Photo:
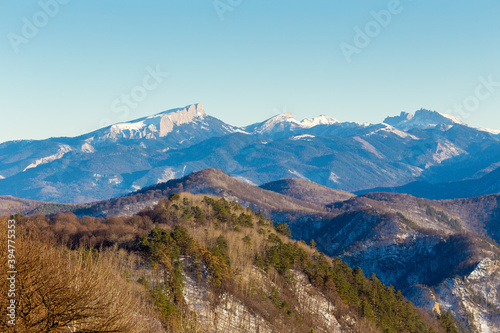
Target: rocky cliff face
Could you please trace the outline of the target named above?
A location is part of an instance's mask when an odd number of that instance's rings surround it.
[[[320,249],[329,255],[340,257],[352,267],[360,267],[367,276],[374,273],[385,283],[402,290],[403,294],[418,305],[437,312],[450,311],[459,321],[464,329],[474,332],[499,332],[500,306],[499,294],[500,288],[499,261],[500,247],[490,238],[477,233],[481,229],[463,214],[458,214],[457,203],[447,202],[444,208],[440,202],[425,201],[405,196],[376,194],[362,204],[367,198],[357,198],[332,206],[347,211],[330,219],[317,219],[312,223],[296,222],[291,225],[298,238],[314,239]],[[468,209],[463,205],[462,210],[467,211],[474,210],[473,206]],[[449,216],[456,216],[456,220]]]
[[[117,124],[110,126],[97,136],[97,140],[104,141],[111,141],[115,142],[121,139],[137,140],[140,139],[156,139],[165,137],[174,130],[175,127],[194,122],[202,122],[206,115],[201,104],[195,104],[183,108],[171,110],[145,118],[139,119],[135,121]]]
[[[500,283],[499,266],[499,261],[486,258],[479,262],[471,273],[461,277],[448,278],[434,288],[430,288],[422,286],[414,286],[407,296],[417,305],[421,307],[438,311],[450,311],[457,318],[461,319],[462,323],[461,328],[472,332],[500,332],[499,287]]]

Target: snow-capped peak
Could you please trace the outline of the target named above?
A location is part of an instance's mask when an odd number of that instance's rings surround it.
[[[268,134],[272,132],[287,130],[303,129],[307,129],[312,128],[319,125],[331,125],[339,122],[333,118],[323,115],[317,117],[306,119],[301,120],[303,121],[297,121],[291,113],[282,113],[271,118],[261,123],[251,125],[245,128],[249,132],[264,134]]]
[[[158,113],[158,114],[148,117],[149,118],[153,118],[166,115],[170,115],[174,117],[175,118],[179,116],[180,114],[185,113],[190,116],[194,118],[195,117],[204,117],[206,114],[203,108],[203,107],[202,103],[198,103],[196,104],[192,104],[187,106],[183,108],[172,109]]]
[[[283,113],[270,118],[263,123],[266,124],[274,124],[282,122],[285,122],[298,123],[298,121],[294,119],[292,113],[286,112],[288,113]]]
[[[196,120],[201,120],[206,116],[201,103],[189,105],[184,108],[180,108],[169,110],[147,117],[128,122],[120,123],[113,125],[106,129],[106,133],[102,138],[115,141],[120,138],[130,139],[139,138],[151,138],[164,137],[174,130],[174,126],[190,123]]]
[[[444,125],[450,127],[454,125],[459,124],[465,124],[458,119],[450,115],[445,114],[435,111],[420,109],[413,115],[409,113],[405,112],[401,112],[400,116],[391,117],[387,117],[383,122],[404,131],[415,128],[425,129],[429,128],[433,128],[437,126]]]
[[[298,126],[300,123],[295,119],[291,113],[283,113],[272,117],[261,123],[254,124],[246,127],[245,129],[247,132],[251,132],[263,134],[268,134],[276,130],[282,130],[286,127],[290,127],[290,125],[294,126]]]
[[[452,121],[457,124],[465,124],[462,121],[455,117],[451,115],[438,112],[436,112],[440,115],[446,118],[451,120]]]
[[[337,120],[331,117],[324,115],[320,115],[320,116],[313,118],[305,119],[300,122],[301,127],[307,128],[311,128],[315,126],[322,125],[331,125],[339,122]]]

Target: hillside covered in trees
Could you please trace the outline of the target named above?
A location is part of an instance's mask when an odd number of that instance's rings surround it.
[[[39,214],[31,217],[15,216],[17,227],[18,287],[18,331],[29,332],[306,332],[457,332],[450,315],[428,313],[414,306],[392,287],[383,285],[376,276],[365,277],[361,269],[351,269],[338,258],[329,258],[304,242],[291,240],[288,224],[274,224],[262,214],[222,198],[188,194],[173,194],[151,209],[144,210],[133,216],[101,218],[76,216],[70,213],[63,213],[50,217]],[[0,322],[0,331],[9,332],[5,317],[3,313]],[[0,289],[5,290],[7,281],[4,272],[0,272]],[[8,259],[4,250],[0,255],[2,266]],[[7,308],[6,300],[0,299],[2,310]],[[6,248],[6,239],[2,236],[0,246]]]

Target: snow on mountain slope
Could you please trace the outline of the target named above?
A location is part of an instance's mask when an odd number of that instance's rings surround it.
[[[398,129],[390,125],[386,124],[382,124],[382,125],[386,126],[378,129],[377,129],[372,132],[371,132],[366,135],[372,135],[376,133],[382,134],[384,132],[397,135],[398,136],[402,138],[410,138],[414,140],[419,140],[421,139],[416,136],[408,133]]]
[[[458,147],[454,144],[448,140],[440,140],[440,141],[437,146],[436,152],[433,155],[433,159],[435,163],[439,164],[446,160],[463,154],[467,154],[468,153],[464,150]]]
[[[177,126],[195,121],[202,121],[206,115],[201,104],[196,104],[183,108],[169,110],[155,115],[129,122],[121,123],[113,125],[106,129],[102,139],[115,141],[119,139],[142,139],[140,138],[152,139],[161,138],[166,136],[173,131],[175,126]]]
[[[229,125],[205,113],[201,104],[195,104],[127,122],[117,124],[74,138],[52,138],[48,140],[8,142],[0,144],[0,174],[6,179],[1,179],[0,194],[10,194],[38,200],[80,202],[127,194],[136,189],[207,168],[218,168],[256,184],[260,184],[291,177],[302,177],[339,190],[354,191],[378,187],[395,187],[421,180],[432,182],[428,177],[446,169],[447,181],[460,181],[479,172],[487,172],[489,166],[497,162],[500,155],[500,141],[498,137],[458,123],[453,119],[437,112],[420,110],[414,116],[408,113],[386,119],[386,123],[375,124],[369,123],[341,122],[324,115],[299,121],[289,113],[278,115],[263,122],[241,128]],[[462,173],[455,170],[461,168],[469,168]],[[95,180],[95,173],[103,176]]]
[[[307,134],[303,134],[301,135],[296,136],[289,138],[292,140],[305,140],[307,141],[315,137],[314,135]]]
[[[392,117],[387,117],[383,122],[387,124],[397,128],[401,130],[406,131],[416,128],[423,129],[433,128],[440,125],[445,125],[452,126],[456,124],[464,125],[464,123],[452,116],[440,113],[436,111],[432,111],[423,109],[419,109],[414,115],[404,112],[402,112],[400,116]]]
[[[483,131],[494,135],[498,135],[500,134],[500,130],[491,129],[483,128],[479,128],[480,131]]]
[[[81,146],[81,151],[85,153],[94,153],[96,151],[95,149],[90,143],[86,142]]]
[[[321,125],[330,125],[334,124],[339,123],[336,119],[324,115],[320,115],[320,116],[312,118],[302,120],[300,123],[301,127],[306,128],[310,128]]]
[[[433,128],[440,125],[444,128],[448,129],[455,125],[462,125],[470,127],[459,119],[448,114],[441,113],[436,111],[432,111],[421,109],[414,114],[403,112],[398,116],[392,117],[387,117],[384,121],[384,123],[395,127],[401,130],[406,131],[416,128],[425,129]],[[485,128],[477,128],[476,130],[489,133],[493,135],[500,135],[500,130]]]
[[[270,118],[264,122],[251,125],[244,128],[247,132],[263,134],[269,134],[276,131],[283,130],[286,128],[291,129],[289,128],[299,127],[300,124],[301,123],[294,119],[291,113],[284,113]]]
[[[291,113],[284,113],[273,117],[261,123],[254,124],[249,126],[245,127],[245,131],[252,133],[265,134],[272,134],[277,132],[290,131],[301,129],[307,129],[322,125],[331,125],[339,123],[338,121],[333,118],[323,115],[317,117],[306,119],[299,121],[296,120]]]
[[[413,294],[410,298],[414,303],[429,310],[436,309],[440,309],[443,311],[451,311],[454,316],[462,320],[466,318],[469,322],[469,328],[476,328],[470,331],[493,333],[500,333],[500,318],[498,305],[500,300],[500,295],[498,287],[500,283],[500,278],[499,261],[486,258],[480,261],[471,273],[463,277],[457,277],[449,278],[444,281],[435,288],[416,288]]]
[[[73,150],[70,146],[61,144],[59,150],[56,154],[45,157],[37,160],[26,167],[23,171],[24,172],[30,169],[35,168],[40,165],[46,164],[62,158],[65,154]]]

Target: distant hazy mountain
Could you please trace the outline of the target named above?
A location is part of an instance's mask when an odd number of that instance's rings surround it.
[[[464,123],[457,119],[451,116],[443,114],[433,111],[425,110],[421,109],[415,113],[415,115],[406,112],[402,112],[400,116],[391,117],[387,117],[383,122],[402,130],[407,131],[413,129],[425,129],[434,128],[437,126],[443,127],[441,128],[451,127],[457,124],[465,125]]]
[[[493,132],[472,128],[451,117],[434,111],[420,110],[413,115],[405,113],[398,117],[388,118],[381,124],[341,122],[324,115],[300,121],[295,120],[291,114],[282,114],[259,123],[242,128],[234,127],[206,114],[200,103],[128,122],[117,124],[75,138],[54,138],[37,141],[28,140],[0,143],[0,195],[11,195],[33,200],[80,203],[110,198],[131,193],[139,189],[208,168],[218,168],[241,180],[253,184],[262,184],[288,178],[306,179],[331,188],[350,192],[379,187],[395,187],[418,181],[437,183],[479,178],[494,169],[500,159],[500,138]]]
[[[419,181],[410,183],[406,185],[398,187],[376,188],[371,190],[359,191],[358,194],[373,192],[384,192],[405,193],[413,195],[417,197],[437,200],[444,199],[472,198],[494,193],[500,193],[500,168],[499,168],[477,179],[473,179],[453,182],[433,184],[426,182]]]

